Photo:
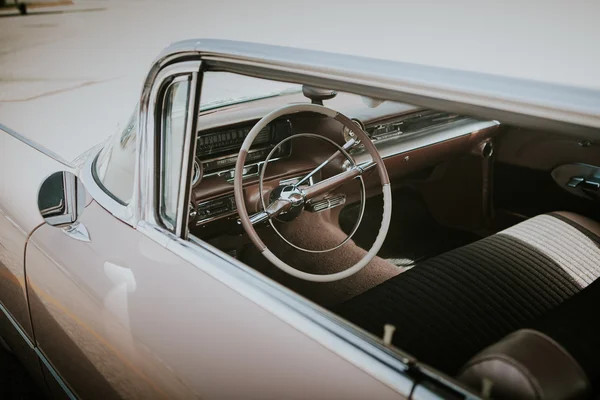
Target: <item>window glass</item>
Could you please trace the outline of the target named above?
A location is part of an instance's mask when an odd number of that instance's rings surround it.
[[[301,85],[250,77],[233,73],[223,72],[205,72],[203,79],[199,112],[211,110],[225,106],[294,93],[301,93],[302,89]]]
[[[138,108],[136,107],[121,133],[114,135],[101,151],[96,160],[94,174],[97,181],[114,199],[125,205],[129,203],[133,194],[138,124]]]
[[[161,189],[160,214],[167,227],[172,229],[176,226],[177,214],[177,208],[182,168],[183,150],[187,120],[187,116],[190,79],[174,81],[166,90],[163,108],[161,136]]]

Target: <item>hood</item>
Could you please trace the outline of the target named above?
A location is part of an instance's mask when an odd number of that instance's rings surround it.
[[[105,81],[93,82],[86,85],[67,88],[57,92],[43,93],[28,99],[4,103],[0,108],[0,122],[30,140],[39,144],[62,158],[72,163],[84,153],[114,134],[125,124],[137,104],[141,90],[141,84],[129,78],[118,78]]]

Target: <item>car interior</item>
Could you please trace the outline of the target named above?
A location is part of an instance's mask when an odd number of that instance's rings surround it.
[[[477,393],[492,393],[493,398],[583,398],[597,396],[600,374],[600,326],[595,312],[600,294],[600,145],[593,138],[504,124],[501,120],[488,120],[321,88],[276,82],[277,90],[260,97],[228,102],[233,87],[258,87],[267,81],[223,72],[206,72],[201,94],[188,221],[190,239],[206,242],[280,284],[364,330],[396,350],[451,377]],[[306,280],[302,276],[335,275],[368,258],[375,245],[378,254],[351,276],[327,281]],[[344,116],[352,122],[300,107],[289,113],[276,111],[299,104],[322,107]],[[378,243],[386,206],[392,211],[386,236]],[[373,148],[383,162],[388,177],[382,176]],[[294,276],[277,264],[284,264],[302,272]],[[359,171],[332,185],[338,175]],[[271,120],[262,128],[256,124],[268,115]],[[389,180],[392,200],[383,192]],[[239,156],[245,156],[245,165],[236,167]],[[251,146],[244,143],[252,131],[254,136]],[[234,191],[239,178],[240,194]],[[308,192],[314,195],[296,201]]]

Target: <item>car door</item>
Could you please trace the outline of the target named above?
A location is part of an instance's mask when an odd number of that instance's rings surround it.
[[[329,329],[314,322],[322,317],[312,309],[307,317],[296,299],[243,266],[236,264],[206,244],[187,242],[182,236],[188,199],[179,193],[186,193],[193,151],[191,134],[195,120],[190,114],[198,100],[197,92],[199,63],[187,61],[173,64],[150,76],[140,105],[137,168],[132,200],[126,205],[127,190],[110,180],[128,176],[126,162],[119,161],[117,169],[97,167],[98,158],[90,159],[79,173],[93,199],[77,222],[89,233],[87,240],[78,240],[64,234],[63,230],[44,224],[32,234],[26,253],[31,314],[37,347],[56,373],[56,395],[89,399],[220,398],[316,398],[331,393],[347,398],[406,398],[413,385],[412,379],[398,373],[388,355],[385,365],[333,331],[340,328],[329,321]],[[125,147],[135,141],[134,134],[126,130],[116,143]],[[164,116],[180,116],[183,101],[184,121]],[[108,187],[119,187],[112,195],[106,191]]]
[[[517,216],[530,217],[538,214],[556,211],[572,211],[599,221],[600,217],[599,205],[600,193],[597,189],[600,184],[600,145],[588,137],[546,132],[522,128],[508,127],[500,138],[496,159],[495,174],[495,205],[497,210]],[[574,177],[596,182],[596,191],[586,191],[585,182],[571,181]]]
[[[54,385],[55,395],[86,398],[188,398],[194,395],[161,360],[162,356],[155,354],[156,348],[139,337],[154,312],[163,308],[163,299],[174,299],[172,291],[177,291],[177,272],[190,271],[191,265],[165,248],[164,241],[169,239],[167,230],[161,244],[143,234],[140,227],[125,224],[93,201],[75,223],[86,232],[87,239],[79,240],[50,224],[39,227],[30,237],[25,260],[28,270],[29,301],[36,342],[40,352],[57,373],[59,385]],[[164,70],[160,90],[167,91],[160,103],[179,116],[169,119],[176,123],[170,127],[170,147],[181,147],[183,139],[190,132],[186,122],[189,109],[193,109],[198,62]],[[178,189],[172,185],[163,191],[169,195],[160,197],[170,200],[160,208],[171,216],[177,205],[172,201]],[[168,160],[170,176],[168,182],[179,181],[174,172],[177,168],[181,174],[182,160]],[[154,328],[148,331],[169,337],[164,330]],[[177,152],[173,150],[169,155],[174,159]],[[92,179],[87,182],[88,187],[95,183]],[[161,282],[162,291],[155,286]]]
[[[24,253],[29,235],[43,220],[37,210],[37,188],[46,175],[58,170],[70,170],[70,164],[47,149],[27,139],[8,127],[0,125],[0,299],[0,335],[5,343],[27,369],[38,385],[43,388],[45,383],[42,371],[43,365],[39,362],[34,343],[34,333],[30,318],[27,297],[26,274]]]

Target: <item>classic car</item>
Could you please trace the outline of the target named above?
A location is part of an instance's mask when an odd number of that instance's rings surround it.
[[[123,130],[71,161],[3,125],[0,140],[0,291],[1,343],[19,358],[52,398],[112,399],[197,398],[349,399],[588,398],[599,390],[599,334],[597,313],[600,267],[600,92],[576,87],[346,55],[249,43],[203,39],[174,43],[159,56],[146,78],[138,105]]]

